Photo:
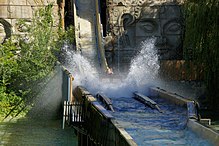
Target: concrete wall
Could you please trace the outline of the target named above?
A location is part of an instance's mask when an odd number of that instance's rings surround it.
[[[0,0],[0,43],[2,43],[4,39],[10,37],[11,34],[15,34],[20,33],[16,25],[19,19],[31,19],[33,16],[35,10],[41,7],[43,7],[49,4],[53,3],[54,7],[53,6],[54,11],[53,16],[54,14],[55,22],[57,23],[54,23],[55,27],[57,26],[59,21],[58,10],[57,0]]]

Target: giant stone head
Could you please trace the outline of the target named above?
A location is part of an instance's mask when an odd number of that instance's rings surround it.
[[[183,25],[183,18],[182,14],[181,7],[175,3],[169,3],[157,4],[153,2],[149,1],[150,2],[145,2],[141,5],[140,10],[138,15],[134,15],[130,13],[126,13],[122,15],[121,19],[124,30],[121,41],[124,47],[137,47],[140,43],[148,38],[153,37],[156,39],[155,44],[155,50],[156,48],[160,59],[165,60],[182,59],[182,51]]]

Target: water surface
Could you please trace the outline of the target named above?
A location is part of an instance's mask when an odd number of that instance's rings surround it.
[[[154,101],[158,103],[163,113],[161,113],[158,111],[150,108],[130,97],[122,97],[118,98],[112,98],[113,105],[116,112],[112,113],[129,134],[133,137],[134,141],[140,146],[149,146],[154,145],[159,146],[172,145],[195,146],[211,146],[211,143],[205,139],[203,139],[187,128],[186,124],[187,122],[187,112],[185,108],[177,106],[173,104],[169,103],[163,99],[159,98],[153,98]]]

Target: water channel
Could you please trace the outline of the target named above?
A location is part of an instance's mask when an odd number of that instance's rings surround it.
[[[119,98],[112,98],[113,105],[116,112],[112,114],[132,137],[139,146],[149,146],[153,145],[160,146],[169,145],[204,146],[211,146],[212,144],[208,141],[200,137],[195,133],[187,128],[186,123],[187,125],[187,113],[186,108],[180,107],[168,102],[163,99],[159,98],[153,98],[154,101],[157,102],[163,113],[161,113],[155,109],[151,109],[150,107],[143,105],[145,104],[140,103],[131,97],[123,97]]]
[[[139,146],[152,145],[174,145],[211,146],[212,144],[208,141],[197,135],[192,131],[187,128],[187,112],[185,108],[177,106],[159,98],[152,99],[159,104],[159,105],[163,113],[153,110],[137,101],[132,98],[132,93],[136,91],[146,94],[148,86],[159,85],[161,81],[159,80],[158,75],[159,66],[158,56],[154,48],[154,40],[150,39],[142,43],[141,50],[136,57],[132,59],[129,72],[125,75],[121,73],[119,78],[114,79],[112,75],[107,78],[101,78],[94,66],[85,58],[81,54],[69,51],[66,45],[65,52],[66,66],[75,78],[74,83],[75,86],[80,85],[86,87],[94,96],[98,93],[102,93],[111,98],[113,103],[115,110],[112,114],[132,137]]]

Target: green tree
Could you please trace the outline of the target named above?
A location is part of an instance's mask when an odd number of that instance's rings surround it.
[[[26,109],[27,105],[32,104],[32,100],[37,97],[36,96],[40,90],[39,86],[46,80],[44,80],[53,70],[57,61],[58,55],[62,46],[65,42],[70,43],[74,42],[73,33],[74,32],[72,27],[66,31],[58,31],[58,28],[54,28],[53,24],[52,9],[52,5],[49,5],[44,8],[37,10],[32,20],[21,20],[18,24],[20,31],[24,31],[24,35],[13,36],[9,39],[3,44],[0,44],[0,104],[1,108],[0,110],[0,114],[4,116],[9,116],[7,115],[15,116]]]
[[[9,89],[10,84],[13,79],[13,77],[17,74],[18,66],[16,51],[17,51],[17,47],[11,41],[7,41],[5,44],[0,46],[1,55],[0,56],[0,108],[0,114],[8,113],[13,107],[17,102],[21,100],[21,97],[16,95],[16,93],[12,90]]]
[[[186,30],[185,35],[185,59],[193,59],[194,63],[203,66],[204,74],[204,79],[207,89],[207,94],[208,100],[210,105],[213,110],[219,110],[219,93],[218,95],[219,87],[219,31],[219,0],[187,0],[185,3]]]

